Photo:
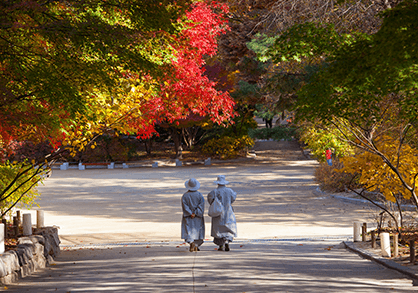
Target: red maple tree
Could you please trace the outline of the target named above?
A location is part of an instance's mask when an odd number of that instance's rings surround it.
[[[173,123],[178,124],[180,120],[186,119],[190,116],[196,117],[196,115],[207,117],[214,122],[220,124],[227,121],[235,115],[234,107],[235,103],[228,93],[214,89],[216,84],[205,75],[205,56],[214,56],[217,52],[217,37],[228,30],[225,15],[228,11],[228,7],[215,1],[210,2],[196,2],[186,16],[186,20],[180,21],[185,28],[178,40],[175,57],[173,61],[174,74],[167,74],[161,82],[162,86],[161,91],[142,105],[141,110],[144,114],[140,119],[133,122],[140,137],[148,137],[154,130],[153,123]]]

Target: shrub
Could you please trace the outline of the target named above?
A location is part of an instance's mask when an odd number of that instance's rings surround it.
[[[325,154],[325,150],[329,148],[332,149],[333,155],[340,158],[342,157],[349,156],[354,154],[354,149],[352,145],[351,145],[343,139],[341,139],[341,134],[338,129],[331,125],[322,125],[318,123],[314,124],[306,122],[301,122],[298,129],[300,140],[306,144],[315,158],[322,162],[326,162]]]
[[[17,204],[20,206],[24,206],[28,208],[35,204],[36,206],[35,199],[40,195],[36,187],[42,180],[48,170],[40,168],[41,169],[36,169],[26,162],[14,163],[7,162],[0,164],[0,211],[2,216],[3,216],[11,211],[9,210]],[[17,178],[18,179],[13,183],[13,180]]]
[[[242,154],[246,153],[247,148],[254,145],[254,140],[247,135],[245,135],[241,137],[231,137],[225,136],[218,139],[213,139],[204,144],[202,148],[202,153],[214,157],[218,157],[222,159],[228,159],[235,158]]]
[[[357,180],[351,180],[354,176],[353,174],[345,173],[338,171],[343,167],[341,163],[334,161],[332,167],[327,164],[321,163],[315,170],[314,174],[315,180],[320,186],[321,190],[329,192],[344,192],[347,188],[356,189],[360,187]]]

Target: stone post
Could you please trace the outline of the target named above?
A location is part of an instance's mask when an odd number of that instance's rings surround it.
[[[158,162],[154,162],[152,165],[152,168],[158,168]]]
[[[123,163],[122,168],[125,169],[129,168],[129,166],[125,163]]]
[[[37,228],[40,229],[38,228],[43,228],[45,226],[44,223],[44,211],[42,210],[37,210]]]
[[[107,166],[108,168],[109,169],[114,169],[115,164],[116,163],[112,162]]]
[[[356,242],[362,241],[361,240],[361,222],[356,221],[355,223],[354,221],[353,230],[353,241]]]
[[[7,221],[4,217],[2,220],[2,222],[4,225],[4,235],[6,238],[7,234]]]
[[[79,170],[85,170],[85,165],[84,165],[80,162],[78,165]]]
[[[4,253],[5,251],[5,244],[4,239],[5,241],[5,236],[4,232],[5,230],[4,226],[5,226],[2,222],[0,225],[0,254]]]
[[[182,166],[182,161],[181,161],[178,159],[176,159],[176,167]]]
[[[384,232],[380,234],[381,242],[381,247],[382,255],[385,257],[389,257],[390,259],[391,255],[390,242],[390,237],[389,233],[385,232]]]
[[[208,158],[204,161],[204,165],[211,165],[211,158],[210,157]]]
[[[399,254],[398,239],[398,235],[396,232],[393,236],[393,257],[397,257]]]
[[[68,162],[64,162],[61,166],[60,164],[60,170],[68,170],[69,166],[69,163]]]
[[[32,226],[31,215],[30,213],[26,213],[24,214],[23,215],[23,234],[24,236],[28,236],[32,235]]]

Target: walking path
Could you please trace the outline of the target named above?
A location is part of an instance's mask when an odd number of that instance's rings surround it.
[[[353,221],[371,222],[372,209],[317,193],[312,173],[317,162],[305,158],[300,150],[289,142],[264,142],[256,145],[257,158],[237,162],[208,166],[194,166],[105,170],[79,170],[55,171],[42,188],[41,208],[45,211],[45,225],[59,225],[63,252],[54,265],[8,288],[7,292],[338,292],[406,292],[415,291],[411,280],[399,273],[381,266],[346,250],[340,242],[351,238]],[[202,186],[200,190],[204,196],[216,186],[213,182],[218,174],[224,174],[238,195],[234,206],[238,224],[238,238],[233,243],[230,252],[217,252],[210,236],[210,219],[206,217],[206,242],[199,253],[190,253],[180,238],[181,196],[185,191],[184,182],[191,177],[197,178]]]

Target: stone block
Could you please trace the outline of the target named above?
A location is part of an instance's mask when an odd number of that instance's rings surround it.
[[[0,278],[3,277],[7,276],[8,274],[8,270],[7,272],[6,266],[0,258]]]
[[[34,272],[41,268],[45,268],[49,264],[53,263],[54,261],[53,257],[57,256],[60,252],[59,246],[60,242],[58,235],[58,229],[55,227],[47,227],[39,229],[35,229],[35,235],[28,236],[19,238],[17,249],[8,251],[0,255],[0,284],[12,284],[18,281],[19,277],[23,278],[30,275]]]
[[[44,247],[44,254],[45,256],[50,255],[54,257],[58,256],[60,254],[60,250],[59,246],[60,242],[58,235],[58,229],[54,227],[46,227],[44,228],[35,230],[35,234],[43,236],[45,240]]]
[[[19,274],[16,272],[12,272],[14,273],[9,274],[6,276],[0,278],[0,283],[5,285],[9,285],[17,282],[19,278]]]
[[[42,254],[40,255],[35,255],[33,259],[35,264],[35,270],[42,269],[46,267],[47,265],[47,261],[44,255]]]
[[[5,226],[2,222],[0,225],[0,253],[4,253],[5,249],[5,242],[4,244],[5,236]]]
[[[28,262],[20,267],[20,274],[19,274],[21,278],[24,278],[31,275],[34,271],[35,273],[35,264],[32,258]]]
[[[21,245],[17,245],[19,246],[15,250],[18,256],[20,266],[22,266],[30,262],[33,257],[33,254],[34,246],[32,243],[31,245],[27,244],[23,244]]]
[[[60,166],[60,170],[68,170],[69,166],[69,164],[70,163],[66,162],[61,165]]]
[[[17,253],[16,252],[11,250],[12,251],[7,251],[4,253],[0,255],[0,260],[2,264],[5,271],[6,271],[6,275],[12,274],[13,273],[19,271],[20,267]]]

